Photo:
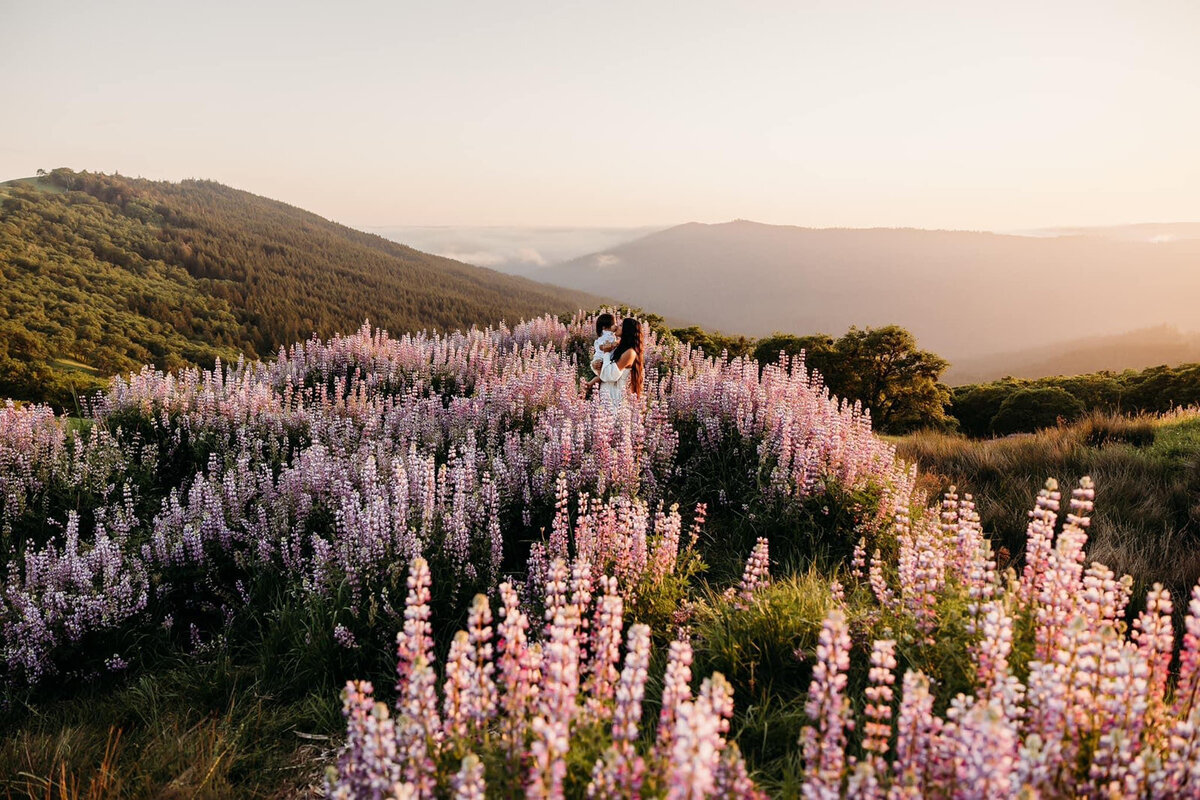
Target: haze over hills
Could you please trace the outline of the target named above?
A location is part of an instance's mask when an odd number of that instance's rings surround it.
[[[502,226],[394,226],[370,227],[366,230],[422,251],[511,274],[528,275],[544,267],[631,241],[667,226],[621,227],[524,227]]]
[[[916,333],[921,345],[953,361],[1166,324],[1194,328],[1200,303],[1200,238],[1154,243],[1089,236],[1032,237],[981,232],[908,229],[819,229],[768,225],[741,220],[715,225],[688,223],[536,272],[539,279],[580,290],[609,293],[622,300],[713,329],[756,336],[774,332],[839,334],[851,326],[901,325]]]
[[[1005,377],[1033,379],[1054,376],[1086,374],[1107,371],[1139,370],[1154,366],[1200,363],[1200,333],[1186,333],[1173,326],[1164,325],[1111,336],[1103,336],[1056,343],[1020,351],[999,353],[960,360],[952,364],[943,375],[943,380],[950,386],[990,381]]]
[[[209,181],[160,182],[57,169],[46,177],[0,183],[0,395],[21,398],[52,396],[70,380],[134,369],[147,362],[163,369],[247,355],[267,355],[298,340],[357,330],[365,320],[396,333],[431,328],[446,330],[570,311],[602,302],[597,298],[424,253],[332,222],[298,208]]]
[[[1175,223],[1140,223],[1123,225],[1084,227],[1058,227],[1012,232],[1021,235],[1046,237],[1069,236],[1091,236],[1122,241],[1137,241],[1153,243],[1160,243],[1188,239],[1200,239],[1200,222],[1177,222]]]

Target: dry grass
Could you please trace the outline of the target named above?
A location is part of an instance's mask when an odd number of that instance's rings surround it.
[[[1018,556],[1023,549],[1027,513],[1036,492],[1049,476],[1069,487],[1086,474],[1096,482],[1096,507],[1091,530],[1090,556],[1119,572],[1131,574],[1141,589],[1159,580],[1180,596],[1200,579],[1200,415],[1193,411],[1157,417],[1129,417],[1092,414],[1074,424],[992,440],[972,440],[961,436],[923,432],[896,440],[900,456],[920,466],[923,487],[935,495],[952,485],[975,496],[986,531]]]

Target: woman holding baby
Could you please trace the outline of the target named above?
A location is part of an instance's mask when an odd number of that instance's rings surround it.
[[[639,397],[643,391],[644,362],[641,324],[637,319],[630,317],[622,320],[619,329],[619,336],[612,335],[618,330],[612,314],[602,314],[596,320],[597,338],[594,344],[592,368],[597,377],[588,384],[589,388],[598,382],[601,395],[612,407],[618,407],[626,400],[629,393]]]

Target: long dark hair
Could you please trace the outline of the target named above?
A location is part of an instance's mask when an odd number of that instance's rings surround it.
[[[622,321],[619,343],[612,353],[611,358],[612,363],[616,364],[627,350],[632,350],[636,351],[636,358],[631,366],[630,387],[634,394],[640,396],[643,389],[643,374],[644,370],[642,328],[640,323],[636,318],[626,317]]]

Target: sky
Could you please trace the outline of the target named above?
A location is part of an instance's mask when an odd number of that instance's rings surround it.
[[[0,0],[0,103],[0,180],[61,166],[159,179],[207,178],[285,201],[353,226],[651,226],[744,218],[774,224],[859,227],[896,226],[1001,230],[1200,219],[1200,2],[1171,2],[730,2],[327,2],[148,3]]]

